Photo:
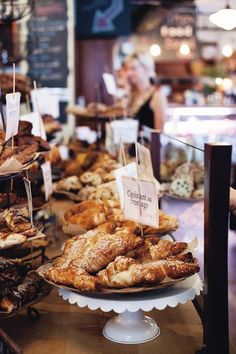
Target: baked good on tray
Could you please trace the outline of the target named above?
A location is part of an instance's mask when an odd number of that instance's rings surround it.
[[[186,163],[179,166],[175,171],[172,177],[172,182],[170,183],[169,192],[171,194],[181,198],[188,199],[194,198],[195,199],[202,199],[204,196],[204,168],[203,164],[199,163]]]
[[[100,286],[107,288],[122,288],[136,286],[141,284],[145,285],[149,285],[163,282],[167,277],[173,279],[177,279],[192,275],[200,270],[196,263],[187,263],[180,261],[164,259],[163,260],[143,262],[141,263],[137,260],[129,257],[119,256],[103,270],[98,273],[97,277],[97,281]]]
[[[40,297],[49,293],[50,289],[50,285],[46,283],[43,279],[38,276],[36,272],[31,272],[26,276],[24,277],[21,283],[8,289],[0,300],[0,311],[3,312],[10,313],[15,310],[20,308],[29,302],[33,301]]]
[[[0,249],[6,249],[11,247],[16,246],[25,242],[27,238],[26,236],[18,233],[10,233],[6,235],[3,236],[0,230]]]
[[[80,182],[84,184],[84,185],[97,186],[101,184],[102,183],[102,179],[100,175],[96,173],[88,171],[86,172],[84,172],[80,177]]]
[[[64,219],[62,219],[62,223],[64,232],[73,235],[81,233],[81,229],[84,231],[93,229],[95,227],[108,221],[119,222],[119,224],[125,227],[128,225],[132,227],[135,233],[139,236],[142,232],[145,235],[159,235],[169,233],[174,231],[179,227],[176,215],[169,215],[160,210],[159,211],[159,226],[156,228],[145,225],[142,226],[142,231],[139,224],[131,221],[126,220],[122,211],[119,207],[119,203],[117,200],[115,205],[115,201],[103,199],[95,199],[97,192],[93,188],[95,187],[88,187],[86,188],[92,191],[89,193],[94,193],[93,197],[94,199],[89,199],[74,205],[67,210],[64,215]],[[74,228],[70,230],[70,225],[74,224],[81,228],[77,230]]]
[[[73,237],[66,242],[62,256],[57,258],[53,266],[46,270],[45,277],[57,283],[61,283],[92,292],[96,287],[96,282],[93,274],[104,268],[119,255],[126,254],[130,249],[134,249],[144,242],[142,238],[135,235],[127,228],[120,228],[117,223],[109,222],[80,236]],[[86,281],[86,277],[88,277],[88,282]]]
[[[122,288],[138,286],[149,286],[158,284],[170,279],[179,279],[190,276],[199,271],[199,267],[197,261],[188,250],[188,244],[184,242],[177,242],[162,240],[157,237],[146,238],[138,236],[134,233],[135,229],[135,224],[131,222],[127,222],[125,226],[114,222],[108,222],[79,236],[73,237],[66,242],[62,255],[52,263],[38,270],[39,274],[50,281],[59,284],[75,288],[81,291],[97,291],[108,288]]]
[[[137,228],[137,231],[140,235],[141,231],[145,235],[159,235],[168,233],[176,231],[179,226],[178,220],[176,216],[174,215],[169,215],[164,212],[161,210],[159,210],[159,226],[155,228],[147,225],[143,225],[141,230],[141,226],[135,223]],[[109,215],[107,219],[115,221],[125,224],[130,221],[125,220],[124,214],[123,213],[121,209],[116,207],[112,209],[112,214]]]
[[[138,260],[142,262],[153,261],[157,261],[163,259],[167,259],[170,257],[175,257],[186,251],[188,246],[186,242],[175,242],[167,240],[163,240],[158,237],[152,236],[153,237],[149,237],[145,238],[145,240],[144,244],[136,249],[130,253],[129,254],[129,255]]]
[[[29,271],[33,267],[28,263],[22,263],[2,257],[0,257],[0,298],[13,286],[17,285],[22,281],[24,277]]]
[[[94,200],[87,200],[73,206],[65,213],[64,218],[66,223],[78,225],[85,230],[90,230],[104,223],[108,220],[107,216],[112,212],[112,209],[107,205]]]
[[[4,223],[5,232],[6,232],[15,233],[19,233],[28,237],[31,237],[36,235],[38,231],[36,227],[31,225],[27,210],[26,208],[18,209],[12,208],[8,208],[10,209],[5,209],[2,215],[2,220],[1,224],[2,228]]]
[[[0,165],[1,165],[6,161],[12,157],[13,157],[19,162],[23,165],[28,162],[32,160],[35,156],[35,154],[37,151],[37,146],[33,144],[34,145],[16,147],[12,148],[13,147],[9,146],[4,147],[0,155]]]
[[[66,191],[74,193],[77,193],[82,187],[82,185],[80,181],[79,182],[79,177],[75,176],[70,176],[63,179],[56,183],[55,187],[55,191]]]
[[[67,241],[64,248],[64,254],[56,260],[55,265],[61,267],[66,267],[70,264],[79,268],[81,268],[90,273],[98,272],[116,258],[116,256],[127,253],[130,249],[134,249],[145,241],[131,232],[130,232],[129,228],[122,228],[116,223],[109,222],[93,230],[89,231],[83,235],[72,238]]]

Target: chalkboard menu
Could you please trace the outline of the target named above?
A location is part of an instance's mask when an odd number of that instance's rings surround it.
[[[196,34],[196,10],[195,5],[191,7],[187,7],[179,8],[174,11],[166,11],[163,15],[162,19],[158,28],[157,40],[162,49],[162,58],[169,59],[173,59],[177,53],[180,58],[179,49],[181,44],[184,43],[189,46],[191,51],[189,57],[195,57],[197,49]]]
[[[67,0],[36,0],[33,13],[27,24],[28,28],[28,58],[27,60],[29,65],[28,74],[31,78],[37,81],[38,85],[46,87],[67,87],[67,81],[68,70],[67,61]]]
[[[79,38],[94,38],[115,37],[123,35],[129,35],[131,30],[130,21],[130,0],[78,0],[74,3],[76,3],[76,33]]]

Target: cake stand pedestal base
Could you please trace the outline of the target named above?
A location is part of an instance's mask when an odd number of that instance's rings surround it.
[[[155,321],[149,317],[144,315],[142,310],[135,312],[126,311],[110,319],[106,324],[103,330],[104,337],[114,342],[124,344],[138,344],[147,342],[152,340],[159,336],[160,330]]]

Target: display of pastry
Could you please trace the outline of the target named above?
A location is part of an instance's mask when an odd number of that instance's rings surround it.
[[[46,278],[57,283],[63,283],[68,285],[72,285],[77,288],[85,290],[95,290],[96,286],[96,282],[93,274],[104,268],[119,255],[126,254],[129,250],[134,249],[144,243],[144,239],[133,234],[128,228],[120,228],[117,223],[109,222],[80,236],[74,237],[68,240],[65,245],[63,255],[56,259],[53,266],[47,269],[45,275]]]
[[[186,163],[181,165],[176,169],[171,182],[168,192],[176,196],[188,199],[192,198],[197,199],[202,199],[204,196],[204,168],[203,164],[199,163]]]
[[[96,161],[98,157],[98,152],[94,152],[92,151],[90,152],[77,154],[76,159],[72,161],[68,161],[65,168],[65,175],[67,176],[76,175],[78,176],[82,173],[89,169]]]
[[[132,254],[132,258],[133,257],[142,262],[153,261],[157,261],[162,259],[166,259],[172,256],[173,257],[182,253],[187,250],[188,246],[186,242],[175,242],[167,240],[163,240],[158,237],[156,237],[152,236],[145,239],[145,243],[140,247],[135,250]]]
[[[0,249],[5,249],[10,248],[14,246],[16,246],[23,243],[27,240],[27,237],[24,235],[17,233],[10,233],[4,236],[2,236],[1,230],[0,232]]]
[[[104,288],[123,288],[141,285],[150,285],[163,282],[166,278],[173,279],[178,279],[193,275],[194,274],[199,271],[199,267],[197,263],[187,263],[177,260],[169,260],[163,259],[156,261],[149,261],[141,264],[137,259],[121,256],[116,258],[114,262],[110,263],[105,270],[100,271],[97,276],[97,281],[100,286]]]
[[[32,133],[32,123],[25,121],[20,121],[22,120],[19,121],[18,134],[14,137],[14,141],[15,145],[20,146],[29,146],[33,145],[36,146],[38,152],[45,151],[50,151],[50,145],[44,140],[40,137],[38,136],[34,136]]]
[[[175,215],[169,215],[165,213],[161,210],[159,210],[159,226],[156,228],[150,226],[144,225],[142,225],[142,231],[139,224],[135,223],[137,230],[136,232],[139,234],[143,233],[145,235],[157,235],[166,234],[175,231],[179,226],[177,218]],[[113,207],[112,212],[108,217],[109,220],[120,222],[126,226],[127,222],[121,209],[119,208],[114,208]]]
[[[109,206],[103,203],[100,203],[94,200],[87,200],[89,201],[84,201],[78,204],[73,206],[66,212],[64,216],[65,222],[78,225],[85,230],[90,230],[108,221],[107,215],[111,214],[112,210]]]
[[[26,94],[30,95],[31,88],[30,83],[30,79],[27,77],[23,75],[17,73],[15,76],[15,91],[17,92],[21,92],[21,102],[26,100],[25,99]],[[12,73],[0,73],[0,77],[2,96],[3,98],[8,93],[12,93],[13,91],[13,86]]]
[[[38,273],[33,272],[26,276],[20,284],[16,286],[10,288],[0,300],[0,311],[3,311],[7,313],[10,313],[17,309],[22,307],[25,304],[32,301],[45,294],[49,293],[51,286],[36,274]]]
[[[23,165],[28,162],[32,160],[35,156],[35,154],[37,150],[37,146],[35,145],[29,145],[31,146],[26,146],[16,147],[12,148],[11,146],[5,146],[2,151],[0,155],[0,165],[1,165],[6,161],[12,157],[13,157],[19,162]]]
[[[102,269],[112,261],[119,255],[126,254],[129,250],[134,249],[142,244],[145,241],[131,232],[129,228],[122,228],[116,223],[109,222],[80,236],[73,237],[66,242],[64,249],[64,254],[55,261],[55,266],[63,267],[67,267],[70,265],[81,268],[90,273],[94,273]]]
[[[55,191],[67,191],[71,192],[76,193],[82,188],[82,185],[79,179],[79,177],[75,176],[69,176],[71,177],[67,177],[61,180],[55,184]]]
[[[91,172],[87,171],[89,172],[84,172],[80,177],[80,182],[84,184],[84,185],[93,186],[97,186],[101,184],[102,183],[102,179],[99,174],[92,172]]]
[[[79,192],[78,195],[78,199],[82,201],[84,201],[92,199],[96,199],[96,192],[97,188],[93,186],[87,186],[83,187]]]
[[[135,224],[131,222],[124,225],[113,222],[108,222],[80,236],[73,237],[66,242],[62,256],[58,257],[53,263],[39,270],[39,274],[49,280],[55,283],[73,287],[82,291],[94,291],[103,288],[123,288],[137,286],[144,286],[157,284],[170,279],[179,279],[190,276],[199,271],[199,267],[197,261],[188,250],[188,244],[184,242],[175,242],[167,240],[162,240],[157,237],[146,238],[135,235],[134,230]]]
[[[23,279],[26,274],[30,271],[32,267],[29,263],[19,263],[21,262],[11,260],[4,257],[0,257],[0,297],[4,295],[9,289],[11,287],[19,284]]]
[[[26,208],[18,209],[10,208],[4,210],[2,217],[6,225],[12,233],[19,233],[28,237],[31,237],[36,235],[38,231],[36,227],[31,225],[27,210]]]
[[[53,117],[54,116],[47,114],[43,114],[42,117],[46,133],[47,134],[52,134],[61,130],[62,130],[62,126],[58,120]]]
[[[94,199],[97,200],[103,200],[107,202],[111,207],[119,206],[119,197],[117,185],[115,181],[111,181],[113,182],[104,183],[96,187],[92,187],[85,186],[87,187],[82,188],[78,194],[78,197],[81,201],[86,200]]]
[[[185,175],[180,175],[174,179],[170,186],[170,189],[171,193],[180,197],[189,198],[191,197],[192,193],[194,190],[194,180],[192,175],[190,174],[183,174]]]

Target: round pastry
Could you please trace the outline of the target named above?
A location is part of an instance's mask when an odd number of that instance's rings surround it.
[[[102,178],[98,174],[91,172],[84,172],[80,177],[81,184],[82,183],[86,185],[97,186],[101,184],[102,182]]]
[[[190,198],[192,193],[194,189],[193,176],[190,174],[186,174],[188,175],[180,175],[176,178],[174,180],[171,184],[170,188],[172,193],[175,195],[180,196],[178,197]]]
[[[115,176],[113,172],[109,172],[111,173],[107,173],[103,175],[102,176],[103,182],[110,182],[115,180]]]
[[[61,190],[74,192],[78,192],[82,187],[81,183],[80,182],[78,177],[76,176],[70,176],[58,182],[56,186],[56,190],[61,191]]]
[[[204,197],[204,187],[197,189],[192,193],[192,197],[198,199],[203,199]]]
[[[79,191],[78,196],[79,200],[83,201],[84,200],[91,199],[95,199],[96,193],[96,188],[93,186],[87,186],[83,188]]]

